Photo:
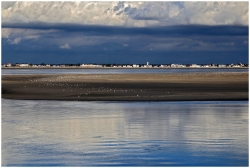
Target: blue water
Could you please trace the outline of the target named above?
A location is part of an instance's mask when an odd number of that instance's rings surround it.
[[[216,101],[186,102],[94,102],[46,101],[12,100],[2,99],[2,166],[248,166],[248,144],[248,126],[249,122],[248,113],[248,101]]]
[[[115,69],[2,69],[2,73],[3,75],[12,74],[58,74],[125,74],[129,73],[131,74],[150,73],[182,73],[187,72],[185,73],[204,72],[248,72],[248,69],[246,68],[239,69],[235,68],[222,69],[218,68],[212,69],[185,69],[117,69],[113,68]]]

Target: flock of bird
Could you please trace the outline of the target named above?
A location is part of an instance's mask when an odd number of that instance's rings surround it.
[[[107,80],[112,79],[124,79],[127,77],[131,77],[136,79],[136,78],[138,74],[128,75],[130,74],[110,74],[104,75],[106,74],[100,75],[77,75],[73,74],[71,75],[65,75],[53,76],[55,75],[48,76],[41,78],[35,78],[29,79],[25,81],[24,87],[28,89],[27,85],[31,84],[35,84],[39,87],[51,87],[56,88],[63,92],[68,91],[74,92],[77,96],[78,97],[85,95],[85,96],[94,93],[134,93],[135,96],[139,96],[139,93],[142,93],[146,91],[148,91],[144,89],[128,89],[114,88],[101,86],[103,84],[101,83],[100,83],[100,87],[96,87],[90,83],[87,83],[83,81],[93,79],[93,81],[96,79],[103,79]],[[233,75],[239,74],[246,73],[248,72],[217,72],[211,73],[186,73],[164,74],[143,74],[145,78],[146,77],[165,77],[163,78],[170,76],[203,76],[220,75],[235,74]],[[165,94],[169,94],[168,90]],[[149,92],[152,89],[148,89]]]
[[[60,89],[61,87],[61,91],[64,92],[69,91],[73,92],[77,91],[77,97],[83,96],[84,95],[88,95],[94,93],[105,93],[103,92],[110,93],[134,93],[138,91],[141,92],[145,92],[145,90],[141,89],[137,90],[133,89],[122,89],[100,86],[102,87],[96,87],[90,83],[83,82],[85,78],[89,81],[90,77],[91,79],[102,78],[108,78],[112,76],[114,77],[114,75],[66,75],[55,76],[51,75],[46,77],[29,79],[25,81],[24,87],[28,89],[27,86],[30,85],[34,84],[41,88],[44,87],[50,87]],[[124,75],[129,77],[131,75]],[[119,76],[115,75],[117,77],[122,77],[120,76]],[[99,84],[102,85],[102,83]],[[138,96],[140,95],[135,95]]]

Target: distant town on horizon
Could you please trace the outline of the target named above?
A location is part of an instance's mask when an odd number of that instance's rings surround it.
[[[91,63],[83,64],[85,63],[69,64],[47,64],[43,63],[39,64],[19,63],[11,64],[12,63],[2,64],[1,67],[4,68],[68,68],[66,67],[73,68],[248,68],[249,64],[238,63],[226,64],[213,64],[215,63],[207,64],[172,64],[174,63],[168,64],[149,64],[149,62],[145,63],[147,64],[114,64],[116,63],[110,64],[103,64]]]

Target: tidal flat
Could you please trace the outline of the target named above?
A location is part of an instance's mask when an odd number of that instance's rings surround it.
[[[45,74],[19,75],[2,75],[2,98],[10,99],[29,100],[51,100],[102,101],[199,101],[222,100],[248,100],[248,72],[202,72],[200,73],[191,73],[147,74],[53,74],[49,75]]]

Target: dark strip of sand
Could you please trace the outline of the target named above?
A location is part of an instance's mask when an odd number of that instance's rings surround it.
[[[248,73],[244,72],[233,72],[229,73],[194,73],[172,74],[90,74],[50,75],[2,75],[2,98],[12,99],[33,100],[67,100],[100,101],[188,101],[211,100],[248,100]]]

